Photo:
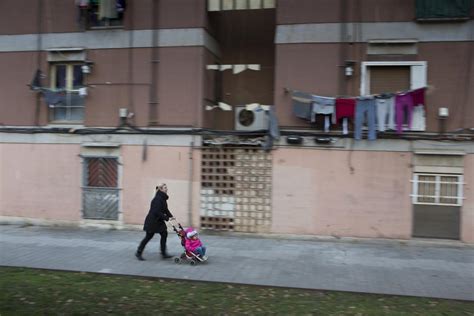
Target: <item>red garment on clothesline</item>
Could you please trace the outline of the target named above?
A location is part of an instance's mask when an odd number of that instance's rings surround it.
[[[353,118],[354,116],[356,100],[355,99],[347,98],[336,98],[335,104],[336,110],[336,120],[338,121],[342,118]]]

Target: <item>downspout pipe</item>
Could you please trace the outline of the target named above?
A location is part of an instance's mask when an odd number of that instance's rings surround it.
[[[158,75],[159,57],[158,53],[159,35],[159,21],[158,17],[160,4],[160,0],[153,0],[152,3],[152,41],[150,66],[151,70],[151,81],[150,85],[149,106],[149,120],[148,124],[151,126],[155,126],[158,125],[158,104],[159,104],[157,95]]]
[[[134,8],[133,5],[133,1],[130,1],[128,5],[129,5],[128,9],[130,13],[128,13],[129,25],[129,38],[128,61],[128,105],[132,113],[135,113],[134,103],[133,99],[134,89],[134,78],[133,74],[134,62],[134,50],[133,46],[134,38],[134,18],[133,12]],[[135,124],[135,115],[129,118]]]
[[[42,20],[43,4],[43,0],[38,0],[37,17],[37,44],[36,65],[37,70],[41,70],[41,60],[42,38]],[[35,125],[39,127],[39,120],[41,103],[40,94],[36,92],[36,97],[35,120]]]
[[[343,96],[347,95],[347,85],[344,71],[345,69],[345,64],[347,57],[347,47],[346,49],[347,41],[347,13],[348,15],[347,5],[348,5],[346,0],[339,0],[340,14],[340,18],[339,16],[340,24],[340,35],[339,58],[339,63],[340,63],[338,71],[338,95]]]
[[[193,134],[189,149],[189,170],[188,191],[188,220],[189,226],[193,226],[194,227],[192,212],[193,204],[193,183],[194,163],[193,154],[195,141],[195,137]]]

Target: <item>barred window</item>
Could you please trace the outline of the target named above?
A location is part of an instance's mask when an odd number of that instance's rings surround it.
[[[444,205],[461,206],[463,198],[462,194],[463,184],[463,179],[462,175],[442,174],[418,174],[414,174],[413,185],[413,191],[412,198],[413,204]]]
[[[69,63],[51,63],[51,88],[47,94],[49,97],[45,97],[45,99],[48,104],[50,121],[55,122],[81,122],[84,120],[85,102],[84,96],[80,96],[80,88],[84,88],[83,81],[82,63],[74,62]]]

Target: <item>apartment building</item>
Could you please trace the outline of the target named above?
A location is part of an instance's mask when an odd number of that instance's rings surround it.
[[[108,225],[116,227],[140,227],[158,182],[167,182],[170,192],[169,209],[185,225],[223,231],[377,238],[444,238],[474,243],[474,96],[472,90],[474,71],[474,10],[470,0],[339,0],[14,0],[0,2],[0,92],[0,214],[2,222],[58,223],[68,225]],[[409,105],[399,103],[414,91],[423,91],[423,102]],[[351,115],[341,115],[343,99],[352,104]],[[385,112],[379,111],[381,99],[392,102]]]

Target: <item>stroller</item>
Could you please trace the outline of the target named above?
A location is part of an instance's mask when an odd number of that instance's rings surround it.
[[[203,258],[197,254],[193,252],[186,250],[185,245],[186,239],[186,235],[189,229],[193,229],[192,228],[184,229],[181,224],[176,221],[176,219],[173,219],[174,222],[176,222],[176,226],[171,220],[170,222],[173,229],[179,237],[184,251],[183,252],[179,257],[175,257],[174,260],[175,263],[179,264],[183,262],[186,262],[193,266],[198,263],[203,263],[207,261],[207,259]]]

